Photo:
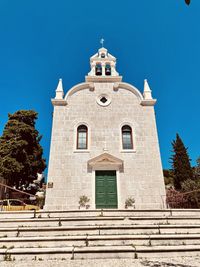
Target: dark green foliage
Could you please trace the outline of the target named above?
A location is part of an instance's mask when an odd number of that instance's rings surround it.
[[[192,191],[200,190],[200,181],[196,180],[188,179],[183,182],[182,183],[182,191],[188,193]]]
[[[189,204],[187,200],[187,198],[184,194],[179,191],[178,191],[173,188],[170,188],[166,190],[166,202],[168,207],[171,208],[188,208],[188,204]]]
[[[163,172],[164,177],[168,177],[166,178],[170,177],[170,170],[166,169],[164,169]]]
[[[188,193],[184,195],[187,199],[187,202],[192,204],[191,207],[195,208],[199,208],[200,206],[200,180],[194,179],[196,180],[188,179],[181,184],[182,188],[182,191]]]
[[[200,157],[199,157],[196,162],[197,162],[197,165],[194,169],[195,174],[195,178],[200,180]]]
[[[172,168],[174,179],[174,185],[175,189],[180,190],[181,188],[181,183],[188,179],[193,179],[193,172],[191,166],[190,161],[187,150],[184,145],[181,139],[177,133],[176,138],[177,139],[172,142],[173,149],[173,153],[174,153],[171,158],[172,162]]]
[[[185,2],[188,6],[191,2],[190,0],[185,0]]]
[[[165,169],[163,171],[164,181],[166,186],[173,186],[173,174],[171,170]]]
[[[35,128],[35,122],[37,118],[37,112],[30,110],[21,110],[14,113],[8,115],[9,119],[4,129],[3,134],[0,138],[0,176],[7,180],[9,185],[18,185],[20,180],[23,182],[31,182],[37,177],[37,173],[42,173],[46,167],[45,161],[42,157],[43,153],[43,149],[39,143],[42,137]]]

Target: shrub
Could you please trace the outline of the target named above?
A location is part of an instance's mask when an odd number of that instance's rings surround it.
[[[80,207],[84,207],[88,208],[90,206],[86,204],[91,200],[87,197],[88,196],[83,195],[81,197],[80,195],[79,203]]]
[[[135,202],[135,199],[132,197],[130,197],[126,199],[125,204],[125,208],[127,209],[129,207],[133,207]]]

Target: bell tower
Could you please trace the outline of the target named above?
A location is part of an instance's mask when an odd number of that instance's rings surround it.
[[[90,62],[91,70],[86,77],[86,82],[109,82],[107,81],[114,82],[121,82],[122,78],[116,70],[116,58],[110,54],[108,52],[106,48],[103,47],[99,49],[97,53],[90,58]]]

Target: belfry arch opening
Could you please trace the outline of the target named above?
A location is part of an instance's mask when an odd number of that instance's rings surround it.
[[[110,63],[106,63],[105,68],[105,75],[110,76],[111,74],[111,67]]]
[[[97,63],[96,66],[95,70],[95,74],[98,76],[101,76],[102,74],[102,67],[101,63]]]

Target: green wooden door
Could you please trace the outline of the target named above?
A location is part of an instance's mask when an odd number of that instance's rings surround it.
[[[96,208],[117,208],[117,188],[116,175],[116,171],[96,171]]]

